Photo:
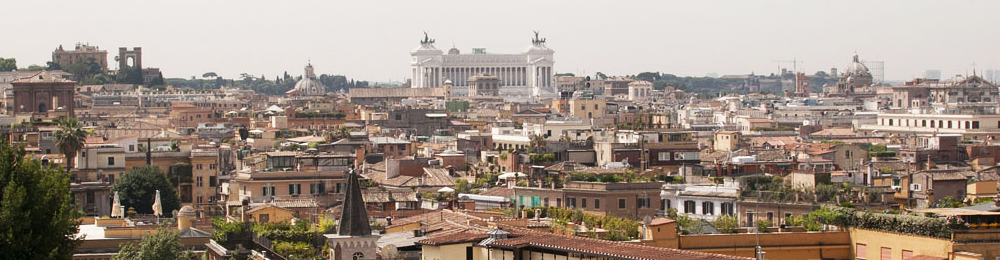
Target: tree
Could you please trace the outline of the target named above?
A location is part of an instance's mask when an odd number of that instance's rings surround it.
[[[120,200],[121,204],[127,208],[133,208],[137,213],[148,214],[153,213],[152,206],[155,196],[155,191],[160,189],[162,207],[164,214],[169,216],[173,210],[179,209],[179,201],[177,192],[160,169],[150,166],[134,168],[123,174],[119,180],[113,185],[112,190],[119,192]]]
[[[738,220],[734,217],[729,215],[722,215],[713,222],[713,226],[720,231],[724,233],[735,233],[739,226]]]
[[[160,72],[159,75],[151,80],[149,85],[154,86],[161,86],[165,85],[165,84],[162,72]]]
[[[75,236],[79,229],[79,224],[76,220],[81,214],[72,204],[69,177],[54,167],[43,167],[39,161],[27,158],[23,148],[13,146],[5,138],[0,143],[0,259],[70,259],[75,248],[81,241]]]
[[[60,64],[55,62],[50,61],[46,63],[46,70],[61,70],[61,66]]]
[[[194,253],[188,250],[184,250],[184,245],[181,243],[178,231],[165,227],[159,227],[155,233],[146,236],[137,242],[122,244],[120,252],[111,259],[113,260],[136,259],[149,260],[193,260],[198,259]]]
[[[659,72],[643,72],[636,75],[636,79],[652,82],[659,80],[661,77]]]
[[[214,72],[207,72],[202,75],[203,78],[213,78],[218,77],[218,74]]]
[[[463,194],[476,193],[473,189],[473,188],[472,184],[468,181],[464,179],[459,179],[455,181],[454,190],[456,191],[453,193],[458,194]]]
[[[533,135],[530,137],[530,141],[529,148],[528,147],[529,152],[535,152],[539,153],[544,152],[547,143],[546,136],[540,135]]]
[[[143,84],[143,80],[142,69],[137,67],[127,67],[119,70],[116,81],[119,83],[126,84]]]
[[[83,130],[82,125],[74,118],[70,118],[59,121],[59,127],[54,134],[54,138],[58,149],[64,154],[67,159],[66,170],[69,171],[75,164],[75,157],[78,152],[83,149],[84,144],[87,133]]]
[[[7,71],[12,71],[17,69],[16,63],[16,59],[14,58],[4,58],[0,57],[0,71],[6,72]]]

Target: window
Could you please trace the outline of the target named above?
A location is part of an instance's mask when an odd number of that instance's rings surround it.
[[[586,105],[584,104],[582,105],[581,106],[581,110],[586,110]]]
[[[583,208],[587,208],[587,198],[581,198],[581,207]]]
[[[866,244],[857,243],[856,246],[855,255],[856,253],[856,258],[861,259],[867,259],[867,255]]]
[[[661,161],[669,161],[671,156],[669,152],[659,152],[658,155],[658,159]]]
[[[196,199],[197,203],[201,204],[202,202],[203,204],[203,198],[202,196],[198,196]]]
[[[556,207],[562,207],[562,199],[560,198],[556,198]]]
[[[197,170],[201,170],[203,169],[203,165],[201,164],[197,164],[196,167]]]
[[[648,208],[650,203],[649,202],[649,198],[637,198],[637,202],[636,204],[638,208]]]
[[[473,247],[469,246],[467,247],[466,248],[466,260],[473,260]]]
[[[594,104],[594,110],[599,110],[599,105],[598,104]]]
[[[972,124],[972,129],[979,129],[980,127],[980,122],[978,121],[973,121]]]
[[[262,223],[268,223],[269,221],[269,214],[260,214],[259,217],[259,222]]]
[[[213,170],[216,169],[216,164],[212,164],[208,165],[210,166],[209,168]]]
[[[892,260],[892,258],[891,253],[892,249],[887,247],[881,247],[880,258],[880,259],[885,260]]]
[[[129,151],[135,151],[135,145],[129,145]]]
[[[549,207],[549,198],[547,197],[546,196],[543,200],[543,204],[544,202],[543,206],[545,207]]]
[[[566,206],[570,208],[575,208],[576,206],[576,198],[570,197],[568,197]]]
[[[702,214],[707,215],[714,215],[714,204],[715,203],[706,201],[702,203]]]
[[[600,199],[594,199],[594,208],[596,209],[600,209]]]
[[[209,176],[209,187],[215,187],[217,186],[216,181],[217,183],[217,178],[214,176]]]
[[[95,195],[94,191],[88,191],[86,195],[86,202],[87,204],[91,204],[95,202]]]
[[[732,202],[723,202],[720,206],[722,207],[720,208],[721,214],[726,215],[733,216],[734,214],[734,210],[733,206],[734,206]]]
[[[902,249],[902,259],[908,259],[913,256],[913,251],[904,249],[903,251]]]
[[[287,194],[292,195],[297,195],[301,194],[301,184],[288,184],[289,193]]]
[[[116,158],[112,157],[108,157],[108,165],[111,166],[115,165],[115,161],[114,159]]]
[[[619,199],[618,204],[619,209],[622,209],[626,207],[626,200],[624,199]]]
[[[694,201],[688,200],[684,202],[684,212],[689,214],[693,214],[696,213],[696,208],[695,210],[696,204]]]
[[[772,212],[767,212],[767,220],[773,224],[774,222],[774,213]]]
[[[195,183],[197,187],[202,187],[203,185],[203,177],[201,176],[197,176],[196,179],[196,183]]]

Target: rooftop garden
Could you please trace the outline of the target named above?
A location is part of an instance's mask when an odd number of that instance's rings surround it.
[[[609,216],[601,216],[584,212],[578,209],[570,209],[555,207],[537,207],[535,208],[528,208],[523,210],[529,218],[534,218],[536,208],[540,210],[542,218],[551,218],[553,221],[551,228],[553,232],[559,233],[564,232],[581,235],[579,232],[583,232],[583,230],[578,228],[571,228],[569,224],[582,225],[588,227],[582,235],[589,237],[613,241],[627,241],[639,238],[639,222],[628,219]],[[602,237],[596,230],[597,228],[605,230]],[[506,214],[513,216],[514,210],[507,210]]]
[[[319,260],[328,258],[325,255],[328,250],[323,235],[335,232],[335,222],[331,219],[321,218],[318,224],[313,224],[301,219],[297,219],[294,224],[287,222],[255,223],[248,225],[243,222],[227,222],[220,218],[215,218],[213,222],[214,229],[212,233],[212,239],[224,245],[232,245],[236,243],[243,243],[246,247],[248,241],[244,240],[250,237],[262,237],[272,242],[270,250],[288,259]],[[244,241],[234,241],[242,238]]]

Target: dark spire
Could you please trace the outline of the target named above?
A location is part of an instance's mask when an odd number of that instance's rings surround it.
[[[338,230],[338,234],[342,236],[370,236],[372,232],[367,216],[365,204],[363,200],[357,175],[352,167],[347,175],[347,190],[342,208],[341,217]]]
[[[151,164],[151,149],[152,151],[151,142],[151,138],[147,138],[147,142],[146,151],[147,149],[146,156],[146,162],[149,167]]]

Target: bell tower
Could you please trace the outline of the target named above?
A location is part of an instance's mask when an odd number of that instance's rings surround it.
[[[364,202],[362,197],[357,175],[352,167],[347,174],[347,188],[338,228],[338,234],[325,234],[330,250],[331,260],[346,260],[373,259],[377,258],[377,253],[378,247],[376,243],[380,236],[372,234]]]

